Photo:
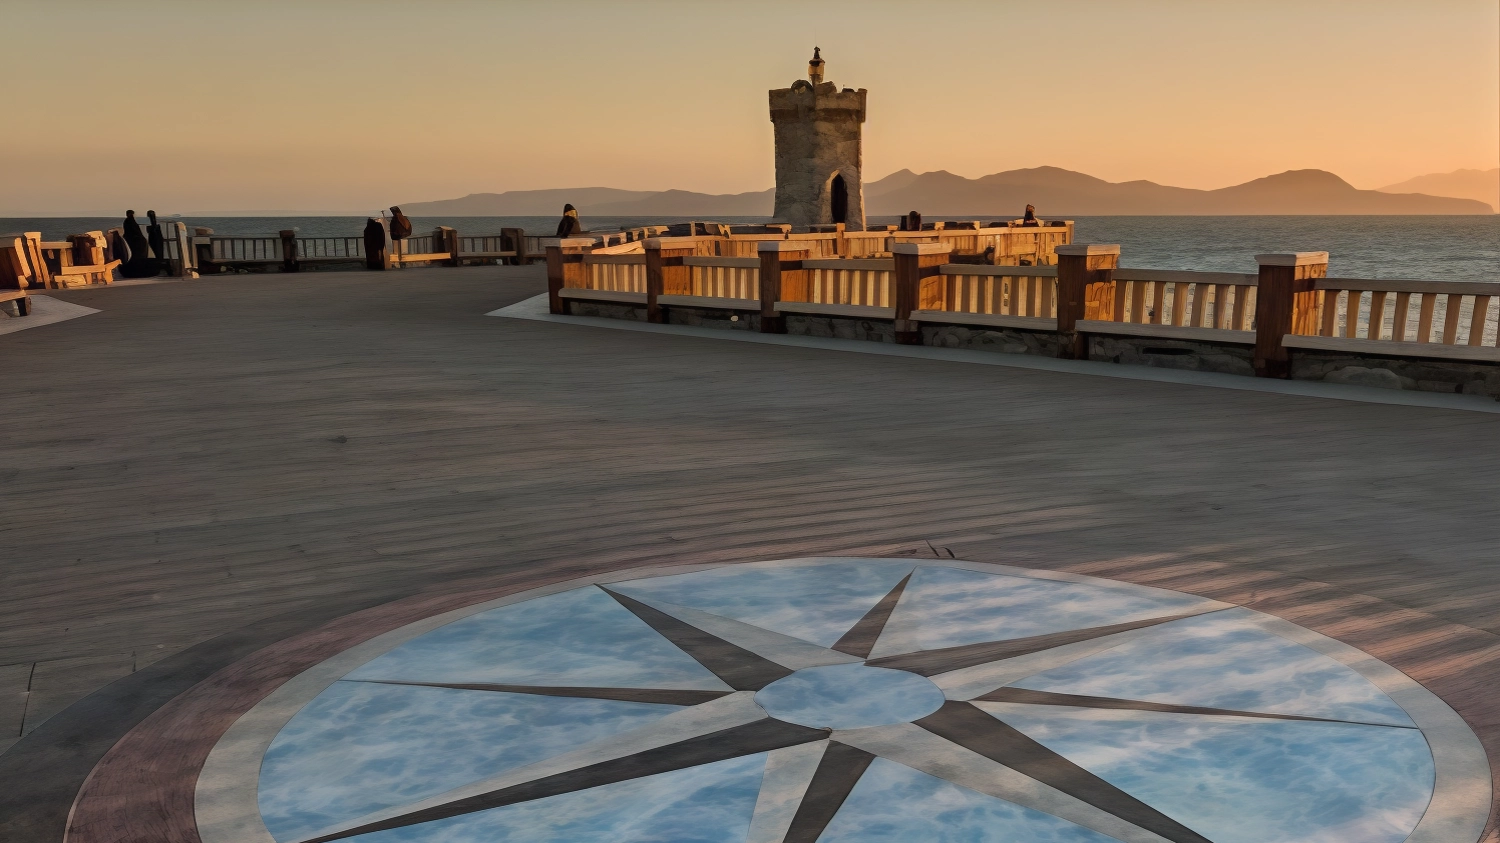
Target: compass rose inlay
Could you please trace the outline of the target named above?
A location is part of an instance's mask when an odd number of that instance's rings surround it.
[[[1253,611],[1181,593],[1083,577],[951,561],[824,558],[722,566],[589,583],[505,601],[414,634],[338,673],[280,717],[259,758],[254,816],[234,821],[274,843],[629,840],[770,843],[939,839],[1057,843],[1276,843],[1307,840],[1394,843],[1408,839],[1435,798],[1436,764],[1421,723],[1363,673],[1317,648],[1316,635]],[[199,807],[204,843],[217,843],[214,801],[208,793]]]

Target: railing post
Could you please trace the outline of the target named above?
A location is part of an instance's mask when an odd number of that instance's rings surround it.
[[[785,296],[798,296],[784,300],[806,300],[808,296],[808,271],[802,268],[802,261],[808,257],[811,249],[806,241],[777,240],[758,242],[761,317],[759,330],[763,333],[785,333],[785,321],[776,309],[776,303],[783,300]]]
[[[509,259],[510,265],[522,265],[530,263],[526,258],[526,247],[524,231],[519,228],[502,227],[501,232],[501,239],[500,246],[502,251],[515,251],[515,256]],[[511,249],[505,248],[508,240]]]
[[[1316,280],[1327,276],[1328,253],[1324,251],[1264,254],[1256,256],[1259,269],[1255,316],[1256,343],[1254,353],[1254,372],[1257,377],[1290,378],[1290,354],[1282,342],[1286,334],[1316,334],[1318,327],[1319,292],[1314,289]]]
[[[1109,320],[1113,318],[1113,272],[1118,266],[1120,246],[1113,244],[1071,244],[1056,246],[1054,250],[1058,258],[1057,291],[1057,329],[1060,336],[1059,356],[1064,359],[1088,359],[1088,338],[1077,331],[1076,324],[1079,319]]]
[[[177,244],[179,256],[178,277],[188,278],[192,277],[196,268],[191,237],[188,234],[186,223],[181,222],[175,222],[174,237]]]
[[[567,301],[561,297],[561,290],[566,287],[582,288],[587,286],[586,267],[583,262],[583,255],[593,243],[592,238],[562,238],[543,241],[546,251],[549,304],[549,313],[567,315]]]
[[[441,225],[434,228],[432,235],[432,249],[434,253],[440,252],[447,253],[449,265],[456,267],[460,265],[459,244],[456,230],[450,227]]]
[[[298,272],[300,268],[297,253],[296,230],[283,230],[279,231],[283,260],[283,271],[290,273]]]
[[[912,319],[912,311],[923,309],[923,302],[931,297],[933,293],[941,293],[941,266],[948,262],[952,248],[946,243],[894,243],[891,247],[894,263],[892,298],[895,312],[895,337],[898,344],[920,345],[922,341],[919,323]],[[933,289],[924,290],[924,285],[930,287],[935,284],[940,285]]]
[[[644,243],[645,257],[647,312],[647,321],[659,323],[666,321],[664,312],[657,301],[661,294],[677,295],[692,295],[691,268],[684,264],[683,258],[694,255],[697,247],[691,242],[685,245],[665,242],[663,238],[647,238]]]

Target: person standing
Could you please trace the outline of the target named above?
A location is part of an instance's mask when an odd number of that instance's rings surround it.
[[[393,215],[390,224],[390,237],[395,255],[399,258],[404,254],[404,245],[403,241],[411,236],[413,229],[411,222],[401,211],[399,207],[393,206],[389,209]]]
[[[385,229],[381,222],[373,218],[368,218],[363,234],[363,241],[367,266],[371,270],[386,270],[387,256],[387,243]]]
[[[563,215],[559,222],[556,237],[561,238],[571,237],[579,235],[584,231],[575,208],[570,204],[565,204]]]
[[[119,268],[121,275],[126,278],[145,278],[157,275],[157,267],[149,252],[149,244],[136,218],[133,210],[127,210],[127,215],[122,225],[123,238],[129,250],[129,256]]]
[[[162,227],[154,210],[148,210],[149,224],[146,228],[146,235],[151,254],[158,262],[164,261],[167,257],[164,237]]]
[[[1035,209],[1033,205],[1027,204],[1025,210],[1023,221],[1024,224],[1037,224],[1037,219],[1035,215]]]

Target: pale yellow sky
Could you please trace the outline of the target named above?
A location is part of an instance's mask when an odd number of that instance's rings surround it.
[[[1500,165],[1500,2],[1493,0],[1055,0],[1023,2],[653,2],[521,2],[346,0],[137,0],[130,3],[0,0],[8,120],[0,146],[0,216],[60,214],[149,206],[166,212],[289,209],[361,212],[390,204],[517,189],[583,186],[735,192],[766,189],[774,182],[766,92],[801,77],[814,42],[822,47],[831,81],[870,90],[865,147],[867,179],[901,169],[946,170],[972,177],[1013,168],[1054,165],[1117,181],[1141,179],[1188,187],[1217,188],[1288,169],[1321,167],[1369,189],[1425,173]]]

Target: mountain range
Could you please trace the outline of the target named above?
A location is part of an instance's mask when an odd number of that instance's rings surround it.
[[[1380,188],[1380,192],[1395,193],[1422,193],[1431,195],[1473,199],[1490,205],[1500,212],[1500,167],[1488,170],[1461,169],[1447,173],[1437,173],[1420,176],[1395,184]]]
[[[872,216],[898,215],[914,209],[929,217],[1016,217],[1031,203],[1045,216],[1142,215],[1195,215],[1490,214],[1495,210],[1481,199],[1434,195],[1404,189],[1416,183],[1443,190],[1444,178],[1458,174],[1434,174],[1378,190],[1358,190],[1333,173],[1314,169],[1289,171],[1214,191],[1174,187],[1141,180],[1116,183],[1052,166],[1008,171],[971,179],[940,170],[919,174],[905,169],[865,185],[866,214]],[[591,187],[474,194],[458,199],[402,204],[404,212],[414,216],[512,216],[557,215],[564,203],[572,203],[584,216],[771,216],[775,190],[717,195],[678,190],[638,191]]]

